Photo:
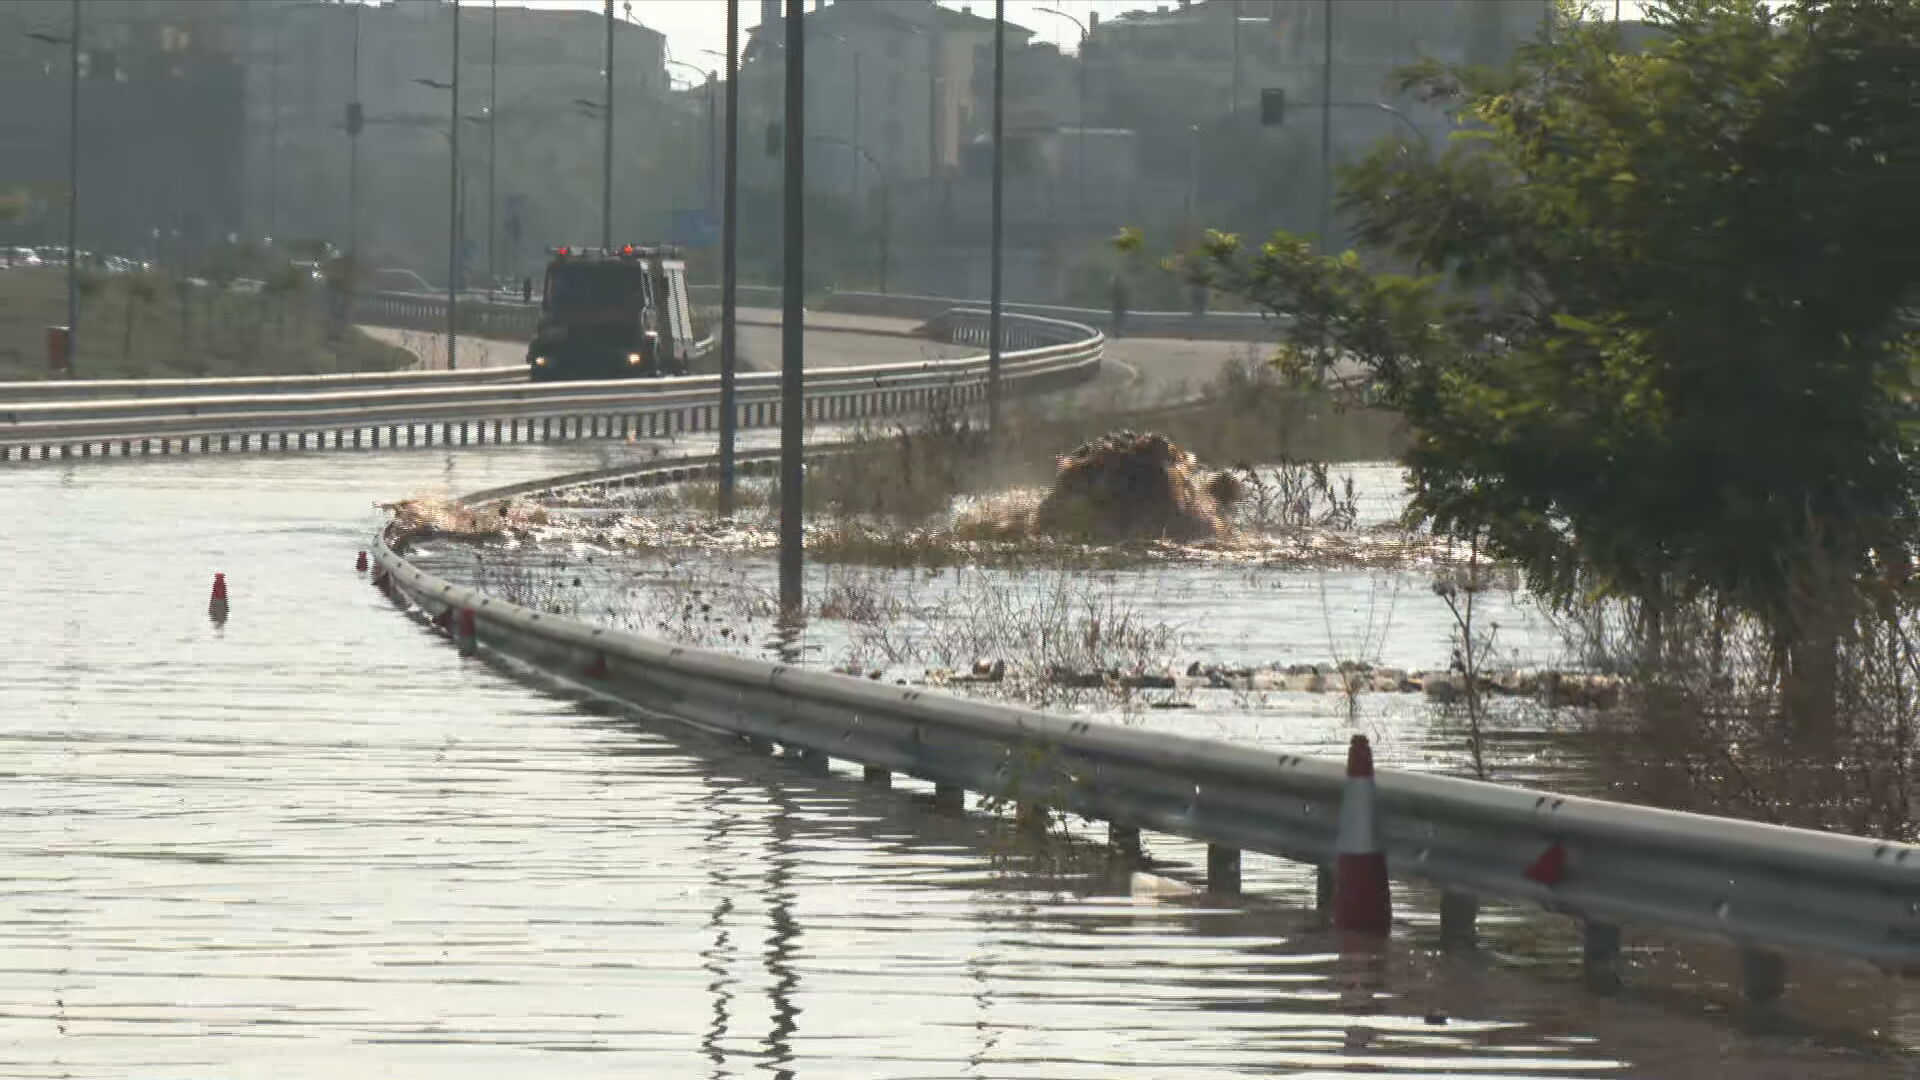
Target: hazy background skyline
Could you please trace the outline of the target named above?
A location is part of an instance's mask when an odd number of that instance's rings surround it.
[[[708,70],[718,69],[722,61],[704,50],[723,51],[725,35],[725,0],[616,0],[616,16],[627,17],[666,35],[670,58]],[[1006,0],[1007,21],[1033,31],[1036,40],[1054,43],[1070,54],[1077,49],[1080,31],[1069,19],[1040,9],[1055,8],[1086,24],[1095,11],[1103,21],[1127,12],[1177,6],[1178,0]],[[514,6],[601,9],[603,0],[511,0]],[[941,6],[957,9],[972,8],[975,14],[992,16],[994,0],[936,0]],[[739,0],[742,35],[760,21],[760,0]],[[1619,0],[1620,16],[1629,19],[1640,17],[1642,4],[1637,0]],[[670,75],[677,81],[691,77],[685,69],[675,68]],[[1594,0],[1603,13],[1614,6],[1613,0]],[[466,6],[483,7],[491,0],[462,0]],[[840,3],[857,3],[861,0],[833,0]],[[1532,0],[1509,0],[1518,4]]]
[[[702,50],[723,51],[725,35],[726,0],[616,0],[616,15],[624,18],[629,9],[634,20],[666,35],[670,58],[706,69],[719,69],[722,60]],[[1046,7],[1058,8],[1084,23],[1094,11],[1104,20],[1132,11],[1174,6],[1179,0],[1007,0],[1007,21],[1035,32],[1036,40],[1052,42],[1072,53],[1077,47],[1080,31],[1070,20],[1038,9]],[[515,6],[601,9],[601,0],[512,0]],[[992,17],[994,0],[936,0],[942,6],[957,9],[970,8],[977,14]],[[760,22],[759,0],[739,0],[743,41],[746,31]],[[462,0],[467,6],[484,7],[489,0]],[[687,71],[677,68],[671,73],[676,80],[690,77]],[[844,3],[860,0],[835,0]]]

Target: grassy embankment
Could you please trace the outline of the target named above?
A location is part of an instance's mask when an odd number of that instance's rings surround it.
[[[89,274],[82,279],[79,373],[84,378],[143,378],[290,374],[395,370],[412,363],[413,355],[347,327],[336,340],[330,340],[324,289],[318,283],[244,294],[209,285],[193,285],[171,275],[149,272],[128,274]],[[65,272],[56,268],[0,270],[0,380],[48,379],[46,327],[66,323]]]

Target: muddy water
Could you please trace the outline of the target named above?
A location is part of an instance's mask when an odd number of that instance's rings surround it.
[[[1345,956],[1305,913],[1299,868],[1250,859],[1248,905],[1212,904],[1167,880],[1135,879],[1082,849],[1026,845],[983,816],[938,816],[913,786],[873,793],[845,772],[813,777],[665,724],[612,715],[469,660],[382,603],[350,569],[382,498],[478,488],[595,464],[598,455],[559,446],[466,452],[155,460],[3,471],[6,620],[0,626],[0,1076],[123,1078],[410,1076],[1165,1077],[1369,1074],[1499,1077],[1892,1076],[1899,1064],[1828,1038],[1750,1034],[1737,1023],[1642,998],[1593,1000],[1572,981],[1568,941],[1496,913],[1487,920],[1501,949],[1539,972],[1494,959],[1436,960],[1430,923],[1413,904],[1403,941],[1379,957]],[[229,621],[209,623],[206,588],[216,570],[230,582]],[[1167,879],[1191,876],[1194,851],[1156,843]],[[1898,1033],[1899,1011],[1883,1004],[1873,1023]]]

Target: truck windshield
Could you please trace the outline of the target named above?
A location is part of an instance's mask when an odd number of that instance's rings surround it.
[[[571,310],[616,308],[627,311],[636,311],[641,307],[644,294],[644,269],[636,266],[600,266],[575,265],[553,267],[550,272],[547,295],[550,307],[557,310]]]

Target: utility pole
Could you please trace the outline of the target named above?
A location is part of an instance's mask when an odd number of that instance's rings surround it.
[[[449,206],[447,364],[448,370],[456,370],[457,324],[457,306],[459,283],[460,232],[459,228],[461,194],[459,181],[460,169],[459,137],[461,125],[459,95],[460,49],[460,1],[452,0],[451,74],[450,81],[450,139]]]
[[[1077,105],[1076,114],[1078,127],[1075,174],[1078,203],[1076,219],[1084,232],[1087,220],[1086,179],[1087,131],[1086,96],[1086,80],[1088,64],[1087,49],[1090,31],[1088,26],[1078,18],[1063,10],[1053,7],[1041,7],[1037,10],[1064,18],[1074,23],[1079,32],[1079,43],[1076,57],[1077,79]]]
[[[727,0],[726,42],[725,127],[726,150],[722,216],[721,375],[720,478],[719,506],[721,517],[729,517],[733,511],[735,483],[736,399],[737,240],[738,164],[738,70],[739,0]]]
[[[359,183],[358,160],[358,142],[364,120],[362,105],[360,101],[360,20],[362,4],[355,4],[352,29],[353,39],[351,53],[351,89],[346,121],[349,146],[348,209],[347,249],[350,259],[358,263],[358,193]]]
[[[779,581],[781,615],[791,620],[802,614],[802,513],[804,398],[803,378],[804,220],[805,82],[804,57],[805,32],[803,0],[786,0],[785,11],[784,163],[783,284],[781,411],[781,484]]]
[[[266,232],[269,240],[279,231],[277,225],[278,165],[280,107],[280,40],[287,9],[276,12],[270,27],[270,62],[268,164]],[[76,12],[79,0],[74,0]]]
[[[67,215],[67,322],[63,361],[69,378],[77,374],[77,334],[79,313],[77,279],[77,205],[79,110],[79,42],[82,30],[79,0],[71,0],[69,34],[64,38],[44,32],[30,31],[23,36],[51,45],[66,44],[69,51],[69,115],[67,176],[68,182]]]
[[[491,34],[488,121],[489,153],[487,225],[487,284],[489,297],[495,296],[498,279],[495,260],[496,244],[495,213],[497,202],[497,112],[498,38],[498,0],[491,0],[490,21]]]
[[[861,123],[861,54],[858,48],[847,43],[852,55],[852,103],[850,120],[853,132],[849,142],[855,145],[863,144],[863,131]],[[850,168],[849,189],[852,194],[852,210],[858,215],[861,205],[860,162],[857,154],[848,152]]]
[[[1321,145],[1322,201],[1320,240],[1321,251],[1326,254],[1334,249],[1332,234],[1333,182],[1331,121],[1333,101],[1333,0],[1323,0],[1323,57]]]
[[[992,155],[989,335],[990,339],[988,393],[989,430],[997,435],[999,431],[1001,377],[1003,281],[1002,276],[1002,253],[1004,174],[1004,60],[1005,0],[995,0],[993,91],[992,120]]]
[[[1185,207],[1186,216],[1191,225],[1196,211],[1197,195],[1197,161],[1200,124],[1191,124],[1189,128],[1189,145]]]
[[[78,289],[77,235],[79,100],[79,46],[82,30],[79,0],[71,0],[69,37],[70,69],[68,172],[69,187],[67,233],[67,292],[68,326],[65,349],[68,378],[77,377],[77,336],[79,316]]]
[[[1232,63],[1230,101],[1230,114],[1237,117],[1241,76],[1241,60],[1240,37],[1241,7],[1240,0],[1232,0],[1230,14],[1232,23],[1231,30]]]
[[[613,0],[605,0],[605,90],[603,114],[603,167],[602,250],[612,250],[612,231],[611,226],[614,84],[614,15]]]
[[[717,170],[718,166],[717,147],[717,125],[715,92],[716,88],[713,74],[709,72],[706,98],[707,158],[705,207],[710,215],[714,211],[718,185]]]

